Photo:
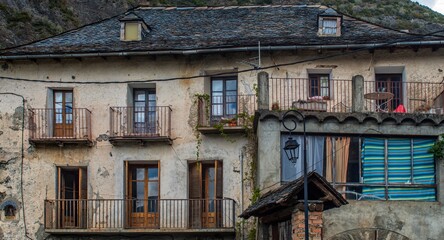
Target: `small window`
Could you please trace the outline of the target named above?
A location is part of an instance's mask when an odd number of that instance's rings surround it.
[[[337,20],[335,19],[323,19],[322,24],[322,34],[325,35],[336,35],[337,31]]]
[[[134,22],[127,22],[123,24],[125,25],[124,29],[124,40],[129,41],[136,41],[141,40],[140,33],[140,23]]]
[[[318,35],[321,36],[341,36],[341,17],[321,17],[320,15],[319,20],[319,24]]]

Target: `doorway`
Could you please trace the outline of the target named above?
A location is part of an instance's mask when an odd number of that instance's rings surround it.
[[[57,208],[60,221],[58,221],[60,228],[85,228],[87,223],[87,172],[86,168],[66,168],[58,167],[58,193]]]
[[[128,213],[129,213],[128,224],[130,228],[159,228],[159,169],[157,164],[138,164],[136,165],[129,165],[128,170],[128,187],[127,185],[129,199],[127,199]]]

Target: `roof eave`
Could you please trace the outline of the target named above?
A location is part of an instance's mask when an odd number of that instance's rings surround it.
[[[260,50],[265,51],[299,50],[327,50],[350,49],[357,49],[361,48],[366,49],[370,49],[386,47],[426,46],[444,45],[444,40],[433,40],[429,41],[414,41],[390,43],[353,44],[325,45],[297,45],[275,46],[262,46],[230,47],[216,48],[200,49],[178,50],[159,50],[137,51],[104,52],[88,53],[65,53],[43,54],[28,54],[6,55],[0,56],[0,60],[23,60],[34,59],[57,58],[73,58],[96,57],[128,56],[159,55],[187,55],[211,53],[241,52],[256,51]]]

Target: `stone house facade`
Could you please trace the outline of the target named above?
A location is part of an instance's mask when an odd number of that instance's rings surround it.
[[[261,6],[202,8],[164,8],[138,7],[124,14],[43,40],[1,51],[0,90],[1,205],[0,236],[6,239],[62,239],[71,237],[120,239],[126,237],[166,239],[246,239],[249,232],[254,232],[254,225],[247,225],[238,217],[249,204],[254,192],[265,192],[285,181],[292,180],[291,169],[283,162],[281,147],[287,136],[280,124],[282,111],[294,108],[307,112],[307,130],[315,144],[327,145],[325,136],[341,137],[355,136],[358,142],[370,137],[381,138],[435,139],[442,129],[442,36],[419,36],[384,28],[342,14],[323,6],[283,6]],[[442,163],[433,161],[432,182],[419,186],[429,190],[425,196],[429,201],[356,201],[347,196],[348,205],[322,212],[322,237],[329,239],[349,230],[373,228],[389,229],[414,239],[439,239],[442,214],[439,174],[442,170]],[[342,181],[329,180],[339,193],[344,187]],[[258,71],[265,71],[269,76],[258,82]],[[389,95],[384,99],[373,99],[369,93]],[[408,113],[393,113],[402,104]],[[354,141],[350,149],[360,152]],[[418,217],[423,223],[412,227]],[[426,181],[430,180],[430,172],[425,172]],[[361,187],[359,180],[352,187]],[[318,173],[328,178],[323,170]]]

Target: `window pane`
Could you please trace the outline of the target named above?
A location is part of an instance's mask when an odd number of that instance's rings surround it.
[[[145,169],[143,168],[133,168],[132,173],[132,180],[144,180],[145,178]]]
[[[223,81],[221,80],[213,80],[212,83],[212,91],[223,91]]]
[[[135,91],[135,100],[138,101],[145,101],[145,91]]]
[[[63,121],[63,115],[61,114],[56,114],[56,123],[62,123]]]
[[[143,112],[139,113],[141,112],[135,114],[135,122],[145,122],[145,113]]]
[[[139,38],[139,32],[138,27],[139,29],[139,24],[137,23],[125,23],[125,30],[124,39],[127,40],[138,40]]]
[[[55,102],[62,102],[63,100],[63,93],[61,92],[55,92]]]
[[[222,116],[223,114],[223,105],[213,105],[212,108],[212,115],[215,116]]]
[[[158,178],[158,168],[149,168],[148,171],[148,176],[149,180],[157,180]]]
[[[212,98],[212,103],[222,103],[223,101],[223,96],[221,92],[215,92],[217,93],[213,93]]]
[[[61,103],[56,103],[55,106],[56,113],[62,113],[63,109],[63,104]]]
[[[237,80],[230,80],[226,81],[226,90],[228,91],[237,90]]]
[[[66,92],[65,95],[65,102],[70,103],[72,103],[72,92]]]
[[[237,104],[235,103],[228,103],[230,104],[226,104],[226,113],[229,115],[233,115],[237,113]]]
[[[73,115],[71,114],[66,114],[65,118],[66,124],[72,124],[73,120]]]
[[[72,103],[66,103],[65,106],[65,112],[68,113],[72,113]]]

